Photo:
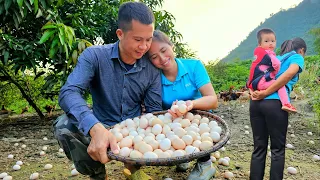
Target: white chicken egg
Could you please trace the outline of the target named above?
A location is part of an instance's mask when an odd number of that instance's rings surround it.
[[[72,169],[71,171],[71,175],[74,176],[76,176],[80,174],[76,169]]]
[[[155,124],[152,129],[152,133],[155,135],[157,135],[161,133],[162,131],[162,126],[159,124]]]
[[[146,152],[145,154],[144,152],[143,158],[150,159],[154,159],[158,158],[158,155],[156,153],[152,152]]]
[[[53,168],[53,165],[49,164],[46,164],[44,167],[44,169],[48,170],[49,169]]]
[[[194,118],[194,117],[193,113],[189,112],[187,114],[186,112],[185,118],[190,120],[191,122]]]
[[[176,112],[177,109],[178,111],[179,106],[177,105],[172,105],[170,109],[172,110],[170,111]]]
[[[184,104],[182,104],[178,106],[178,108],[179,112],[184,114],[185,113],[187,112],[187,106]]]
[[[148,127],[148,119],[147,118],[143,118],[141,117],[139,121],[139,127],[143,129],[144,129]]]
[[[130,119],[126,119],[125,122],[126,126],[129,127],[135,126],[135,124],[133,120],[129,118]]]
[[[159,145],[161,150],[164,151],[169,150],[171,146],[171,140],[167,138],[163,139],[160,143],[160,145]]]
[[[165,134],[171,131],[171,128],[166,124],[165,123],[162,129],[162,133]]]
[[[209,124],[209,128],[211,129],[216,126],[218,126],[218,123],[215,121],[210,121]]]
[[[200,119],[202,119],[200,115],[199,114],[195,114],[197,115],[194,115],[194,119],[202,120]]]
[[[21,169],[20,165],[17,165],[17,164],[13,166],[13,170],[15,170],[16,171]]]
[[[199,140],[195,140],[192,145],[193,146],[199,148],[200,148],[201,141]]]
[[[210,137],[211,137],[213,142],[219,142],[220,140],[220,134],[217,132],[214,131],[210,133]]]
[[[148,113],[145,115],[147,119],[150,119],[154,117],[155,116],[151,113]]]
[[[183,136],[182,137],[183,142],[184,141],[186,145],[191,145],[193,142],[193,137],[189,135],[185,135]]]
[[[183,150],[177,150],[173,152],[172,157],[177,157],[184,156],[185,155],[185,151]]]
[[[185,151],[187,155],[199,152],[199,149],[193,146],[188,145],[185,149]]]
[[[157,141],[165,139],[167,137],[163,134],[159,134],[156,136],[156,140],[159,140]]]
[[[204,123],[209,124],[209,119],[207,117],[203,117],[200,121],[200,123]]]
[[[130,154],[131,150],[127,147],[124,147],[120,149],[119,155],[126,157],[128,157]]]
[[[124,128],[120,130],[120,132],[123,136],[124,137],[125,137],[129,135],[129,130],[126,128]]]
[[[287,170],[290,174],[294,174],[293,175],[298,173],[296,168],[292,167],[288,167]]]
[[[7,176],[9,175],[5,172],[4,172],[0,174],[0,179],[5,178],[3,177]]]
[[[139,135],[137,136],[135,136],[133,140],[133,144],[136,144],[143,141],[143,138]]]
[[[222,130],[223,129],[219,126],[214,126],[211,130],[211,132],[216,132],[220,134],[221,134]]]
[[[37,173],[32,173],[30,176],[30,180],[35,180],[39,178],[39,173],[35,172]]]

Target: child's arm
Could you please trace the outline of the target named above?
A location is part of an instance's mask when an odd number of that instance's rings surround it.
[[[280,69],[280,66],[281,64],[279,60],[277,59],[276,55],[273,51],[267,50],[266,51],[268,54],[271,60],[272,64],[272,66],[275,70],[277,73]]]

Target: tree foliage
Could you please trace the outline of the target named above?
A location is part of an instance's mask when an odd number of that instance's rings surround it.
[[[31,106],[36,110],[40,117],[44,117],[37,105],[37,98],[54,98],[58,93],[60,88],[65,82],[67,77],[77,63],[77,59],[84,49],[92,44],[97,37],[101,37],[105,43],[113,43],[117,41],[115,32],[117,28],[117,15],[119,6],[128,0],[0,0],[0,53],[1,57],[0,66],[0,79],[7,84],[1,84],[1,87],[8,87],[8,83],[16,86]],[[156,20],[156,28],[162,30],[170,36],[175,45],[178,57],[195,57],[194,52],[190,51],[186,44],[182,43],[182,35],[174,29],[174,19],[173,15],[165,11],[156,11],[156,7],[161,7],[163,0],[143,0],[154,12]],[[32,97],[33,93],[28,93],[33,87],[27,88],[25,80],[20,76],[25,76],[25,70],[30,70],[34,79],[41,77],[46,81],[39,90],[39,96]]]

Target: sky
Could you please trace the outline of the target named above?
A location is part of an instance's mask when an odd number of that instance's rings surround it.
[[[237,47],[239,43],[247,37],[247,35],[263,21],[270,16],[271,13],[276,13],[281,9],[287,9],[299,4],[303,0],[164,0],[162,9],[163,9],[171,13],[176,18],[175,25],[175,29],[179,31],[183,36],[183,42],[186,42],[192,50],[196,51],[198,58],[206,63],[210,61],[223,58],[233,49]]]

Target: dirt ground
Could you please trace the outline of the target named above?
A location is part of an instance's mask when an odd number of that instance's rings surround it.
[[[40,174],[40,179],[52,180],[73,179],[89,179],[88,177],[80,175],[76,176],[71,176],[72,164],[64,155],[58,152],[59,147],[57,142],[53,137],[51,130],[52,119],[46,122],[38,123],[37,117],[33,115],[26,115],[22,117],[12,119],[0,120],[0,173],[6,172],[15,179],[28,179],[32,173],[37,172]],[[296,102],[294,102],[300,113],[290,116],[289,123],[291,126],[288,131],[287,142],[293,145],[295,149],[286,149],[286,161],[284,175],[284,179],[289,180],[297,179],[314,180],[320,179],[320,161],[313,160],[312,156],[316,154],[320,155],[320,146],[319,131],[316,133],[316,126],[320,126],[316,122],[307,99]],[[241,104],[237,100],[226,104],[222,103],[214,113],[223,118],[229,126],[231,131],[230,144],[225,146],[226,151],[220,151],[222,157],[228,156],[231,159],[229,168],[216,163],[214,164],[218,171],[214,179],[220,180],[225,178],[221,175],[227,170],[232,172],[236,176],[232,179],[249,179],[248,174],[252,149],[253,149],[252,136],[249,119],[248,108],[248,103]],[[174,166],[170,167],[144,167],[144,171],[156,180],[164,179],[168,177],[174,180],[182,180],[186,178],[191,169],[187,173],[176,172]],[[110,180],[124,180],[126,176],[122,175],[123,163],[112,161],[106,165],[107,172]],[[12,167],[19,159],[24,163],[19,171],[14,171]],[[289,175],[286,168],[292,166],[298,170],[298,174],[294,175]],[[268,179],[268,173],[270,165],[270,157],[267,157],[266,175],[264,176]],[[44,156],[38,155],[45,144],[48,148]],[[44,169],[44,164],[52,164],[53,168],[49,170]],[[9,154],[15,155],[13,159],[7,159]],[[310,144],[308,140],[313,140],[316,144]],[[313,132],[312,136],[307,135],[308,131]],[[244,133],[246,130],[250,132],[248,136]],[[245,125],[249,125],[249,129],[245,129]],[[42,140],[45,136],[49,140]],[[24,144],[26,148],[20,147]],[[296,137],[291,137],[292,133]]]

